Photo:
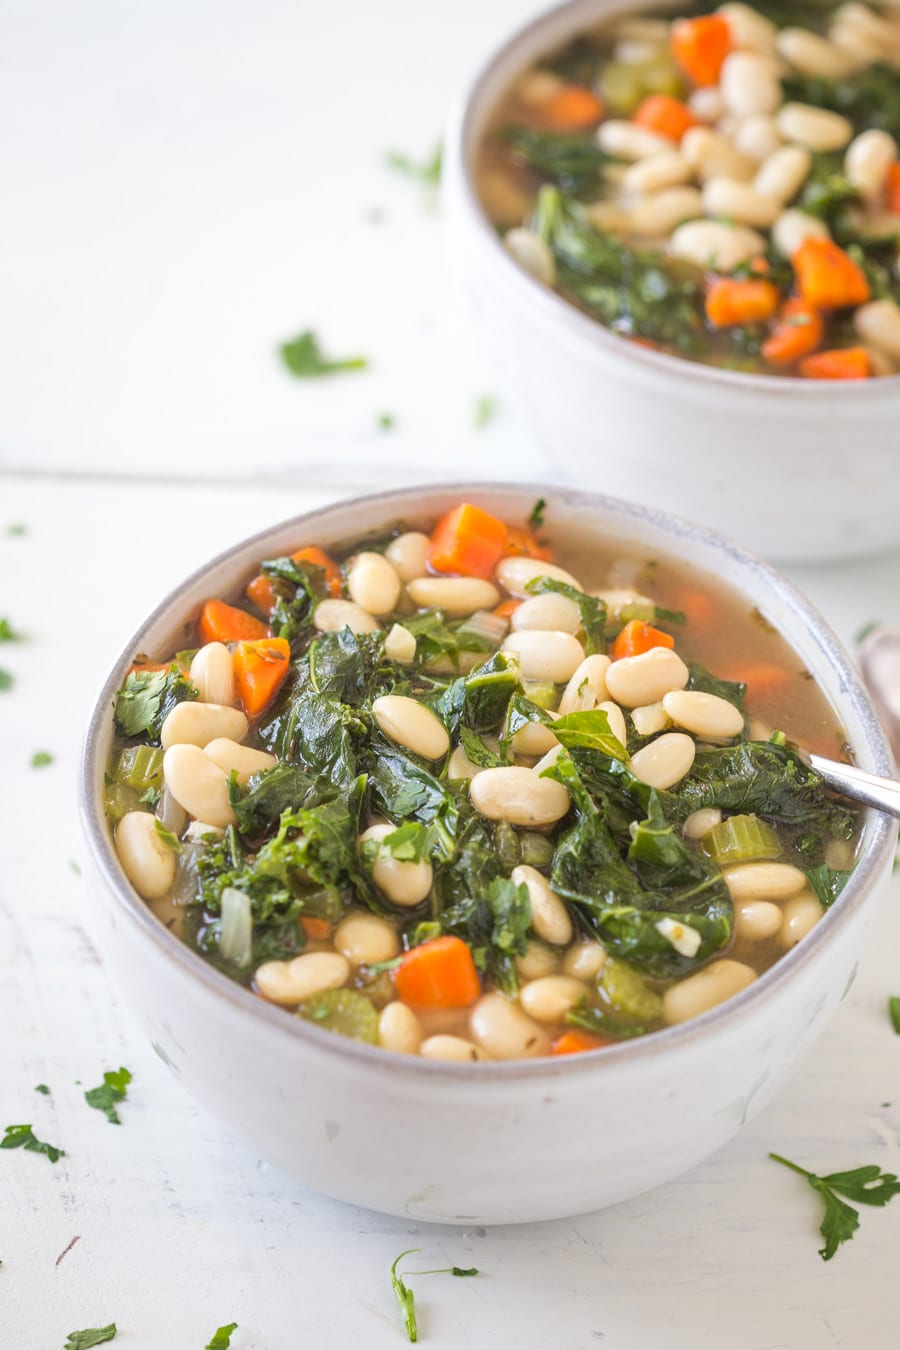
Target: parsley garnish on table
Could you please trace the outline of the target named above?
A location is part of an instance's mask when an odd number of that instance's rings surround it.
[[[90,1328],[69,1333],[63,1350],[90,1350],[90,1348],[114,1340],[117,1334],[117,1328],[115,1323],[110,1323],[104,1328]]]
[[[883,1172],[874,1164],[848,1171],[819,1176],[775,1153],[770,1153],[768,1157],[807,1179],[809,1185],[824,1198],[825,1210],[820,1229],[826,1245],[818,1252],[824,1261],[832,1259],[841,1244],[853,1239],[859,1226],[859,1212],[838,1196],[870,1206],[883,1206],[900,1193],[900,1183],[895,1175]]]
[[[0,617],[0,642],[22,641],[22,635],[13,628],[8,618],[4,617]]]
[[[437,188],[440,183],[442,170],[443,150],[442,144],[438,142],[431,154],[423,160],[417,160],[405,152],[390,150],[385,153],[384,160],[386,166],[410,178],[417,180],[426,187]]]
[[[890,1019],[895,1033],[900,1035],[900,996],[893,996],[888,998],[888,1010]]]
[[[476,429],[483,429],[495,418],[497,410],[497,401],[492,395],[482,394],[476,399],[473,412],[473,424]]]
[[[39,1139],[34,1135],[31,1124],[16,1124],[5,1127],[4,1135],[0,1142],[0,1149],[22,1149],[46,1155],[51,1163],[56,1163],[60,1157],[64,1156],[66,1151]]]
[[[231,1345],[231,1334],[237,1329],[238,1325],[235,1321],[232,1323],[219,1327],[214,1334],[212,1339],[206,1346],[205,1350],[228,1350]]]
[[[404,1327],[409,1341],[414,1344],[418,1339],[418,1329],[415,1308],[414,1294],[397,1270],[399,1263],[405,1256],[420,1252],[422,1249],[408,1249],[399,1254],[391,1266],[391,1285],[404,1319]],[[407,1278],[413,1275],[450,1274],[459,1278],[476,1276],[479,1272],[477,1268],[452,1267],[420,1271],[407,1272]]]
[[[42,750],[33,753],[30,763],[32,768],[39,768],[51,765],[54,760],[53,754]]]
[[[106,1071],[103,1084],[84,1093],[85,1100],[89,1106],[103,1112],[110,1123],[117,1124],[121,1123],[116,1107],[117,1103],[125,1100],[128,1086],[132,1080],[132,1075],[126,1068],[121,1067],[116,1071]]]
[[[342,372],[363,370],[367,368],[368,362],[366,358],[359,356],[344,358],[332,358],[325,355],[314,332],[309,329],[281,345],[279,349],[283,362],[291,374],[298,378],[315,378]]]

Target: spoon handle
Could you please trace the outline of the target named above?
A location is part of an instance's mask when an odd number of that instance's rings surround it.
[[[895,817],[900,817],[900,781],[871,774],[852,765],[834,761],[812,754],[810,760],[812,766],[822,777],[828,785],[855,800],[874,807]]]

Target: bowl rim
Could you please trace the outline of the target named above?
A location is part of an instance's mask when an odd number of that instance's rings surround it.
[[[575,1055],[461,1064],[396,1053],[330,1033],[267,1002],[219,971],[168,929],[130,885],[116,857],[111,833],[96,788],[100,747],[112,716],[113,699],[147,634],[183,602],[184,596],[208,575],[245,553],[266,554],[266,541],[290,529],[326,531],[330,513],[366,507],[377,522],[399,520],[425,496],[447,495],[461,501],[480,494],[513,494],[530,504],[539,498],[593,508],[620,523],[627,539],[647,525],[662,532],[675,557],[682,540],[725,554],[743,569],[768,584],[804,627],[838,678],[842,697],[852,705],[862,727],[853,749],[865,748],[874,772],[892,773],[892,757],[877,715],[852,661],[823,617],[792,583],[766,561],[716,531],[660,510],[606,495],[545,484],[470,481],[435,483],[343,498],[275,523],[240,540],[191,572],[159,602],[123,648],[103,684],[85,733],[78,775],[78,795],[82,826],[92,859],[120,913],[141,930],[162,956],[237,1011],[309,1045],[379,1073],[436,1076],[450,1080],[470,1079],[488,1085],[499,1080],[541,1080],[667,1056],[721,1030],[780,987],[820,953],[867,901],[895,846],[896,823],[870,807],[863,816],[864,851],[839,899],[813,931],[742,992],[698,1017],[647,1035]]]
[[[491,51],[472,76],[450,118],[445,143],[448,171],[447,177],[476,232],[477,239],[500,270],[499,275],[509,289],[519,290],[525,304],[530,303],[547,321],[572,335],[575,339],[644,370],[671,378],[686,378],[688,371],[702,383],[730,390],[765,391],[767,396],[825,400],[843,408],[846,399],[858,401],[876,396],[895,398],[900,386],[900,374],[860,380],[814,380],[760,373],[734,371],[649,348],[614,332],[598,320],[590,318],[558,292],[538,281],[510,256],[485,211],[476,190],[472,170],[476,121],[482,122],[498,104],[497,96],[486,103],[486,88],[499,66],[514,60],[518,48],[530,45],[545,28],[553,28],[571,14],[570,37],[590,23],[584,15],[596,10],[600,19],[608,9],[611,17],[641,9],[640,3],[632,4],[627,0],[561,0],[522,25]],[[667,0],[675,9],[677,0]]]

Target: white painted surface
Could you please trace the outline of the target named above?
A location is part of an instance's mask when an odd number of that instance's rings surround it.
[[[200,1350],[220,1322],[239,1321],[233,1350],[293,1350],[302,1345],[388,1349],[406,1344],[386,1272],[402,1247],[422,1245],[422,1267],[454,1262],[482,1268],[473,1282],[436,1276],[416,1282],[422,1343],[437,1350],[608,1350],[893,1350],[897,1343],[900,1204],[863,1213],[860,1234],[828,1267],[817,1258],[818,1202],[801,1182],[765,1159],[771,1147],[822,1171],[871,1161],[900,1171],[900,1045],[886,1022],[885,997],[900,992],[900,916],[888,911],[853,990],[793,1086],[724,1152],[687,1177],[635,1202],[573,1222],[466,1233],[402,1223],[323,1199],[262,1164],[184,1096],[115,1002],[84,925],[84,883],[68,866],[82,854],[74,801],[74,769],[87,710],[107,666],[137,620],[179,577],[240,535],[358,485],[427,476],[540,474],[542,457],[509,406],[484,432],[470,428],[473,399],[492,390],[492,373],[465,327],[445,316],[439,231],[417,188],[383,173],[377,158],[389,146],[426,154],[444,119],[448,97],[479,52],[537,5],[509,0],[464,0],[445,12],[399,0],[375,6],[314,6],[310,0],[139,5],[6,0],[0,45],[3,193],[0,252],[2,409],[0,500],[0,608],[29,639],[0,647],[0,664],[17,676],[0,705],[0,1124],[25,1121],[68,1153],[56,1166],[24,1151],[0,1152],[0,1345],[11,1350],[56,1350],[71,1329],[118,1321],[122,1350]],[[867,618],[900,621],[896,559],[795,573],[846,638]],[[289,382],[271,356],[274,343],[310,324],[334,351],[371,354],[373,371],[320,386]],[[80,1094],[121,1063],[136,1074],[120,1129],[86,1107]],[[84,473],[294,480],[300,487],[113,485]],[[397,433],[375,437],[372,420],[383,408],[397,413]],[[45,747],[57,756],[51,768],[29,769],[31,753]],[[321,113],[327,86],[341,88],[336,113]],[[603,1154],[603,1121],[584,1122]],[[22,519],[28,536],[8,539],[4,526]],[[363,220],[372,205],[387,212],[379,226]],[[10,469],[49,477],[31,484]]]

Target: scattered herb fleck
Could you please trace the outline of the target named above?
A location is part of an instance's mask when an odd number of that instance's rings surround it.
[[[2,668],[0,668],[0,691],[5,691],[10,689],[14,682],[13,677],[9,672]]]
[[[439,141],[430,155],[423,160],[417,160],[404,152],[393,150],[386,151],[384,162],[387,167],[410,178],[417,180],[426,187],[433,189],[437,188],[441,182],[443,148]]]
[[[80,864],[76,860],[68,859],[68,865],[70,869],[75,875],[80,877],[82,873]]]
[[[875,1206],[885,1206],[895,1195],[900,1194],[900,1183],[895,1175],[883,1172],[874,1164],[848,1171],[819,1176],[775,1153],[769,1153],[770,1158],[807,1179],[809,1185],[824,1198],[825,1212],[819,1230],[825,1240],[825,1246],[818,1251],[823,1260],[831,1260],[841,1244],[853,1238],[859,1226],[858,1211],[838,1198],[838,1194],[859,1203]]]
[[[893,996],[888,999],[888,1009],[891,1022],[895,1033],[900,1035],[900,996]]]
[[[117,1334],[117,1328],[114,1322],[102,1328],[92,1328],[70,1332],[63,1350],[90,1350],[90,1348],[114,1340]]]
[[[497,410],[497,401],[492,395],[483,394],[476,399],[473,412],[473,424],[476,429],[483,429],[495,418]]]
[[[855,636],[855,643],[860,646],[867,637],[877,630],[881,626],[879,620],[870,620],[861,626],[858,630]]]
[[[228,1350],[231,1344],[231,1334],[237,1329],[238,1325],[235,1321],[232,1323],[219,1327],[214,1334],[210,1342],[206,1345],[206,1350]]]
[[[528,518],[528,523],[531,528],[535,530],[542,528],[544,524],[544,520],[547,503],[544,498],[539,498],[535,503]]]
[[[394,414],[387,411],[383,411],[378,414],[376,420],[376,428],[380,431],[388,431],[393,430],[396,426],[396,418]]]
[[[418,1330],[415,1309],[414,1294],[396,1268],[405,1256],[422,1251],[418,1248],[405,1250],[396,1258],[391,1267],[391,1285],[403,1316],[406,1333],[409,1341],[414,1344],[418,1339]],[[413,1275],[446,1274],[461,1278],[476,1276],[479,1272],[477,1268],[452,1267],[420,1271],[407,1272],[407,1278]]]
[[[121,1123],[116,1107],[116,1104],[126,1099],[127,1089],[132,1080],[132,1075],[126,1068],[120,1067],[119,1071],[107,1071],[104,1075],[104,1081],[102,1085],[87,1091],[83,1094],[88,1105],[103,1112],[110,1123],[117,1124]]]
[[[330,358],[323,353],[316,335],[312,330],[308,330],[281,345],[279,349],[283,362],[292,375],[298,378],[315,378],[341,372],[365,370],[368,364],[366,358],[359,356],[344,358]]]
[[[22,522],[15,522],[10,524],[6,528],[5,533],[7,537],[22,537],[26,535],[28,531],[27,525]]]
[[[0,1149],[14,1149],[22,1147],[26,1150],[46,1155],[51,1163],[56,1163],[60,1157],[65,1156],[64,1150],[39,1139],[35,1136],[30,1124],[5,1126],[4,1136],[0,1141]]]
[[[36,768],[46,767],[54,762],[54,758],[51,753],[42,750],[34,752],[31,759],[31,767]]]
[[[13,628],[8,618],[4,617],[0,617],[0,642],[13,641],[22,641],[22,635]]]
[[[49,1086],[43,1083],[41,1083],[35,1086],[35,1091],[44,1095],[50,1095],[50,1090]]]

